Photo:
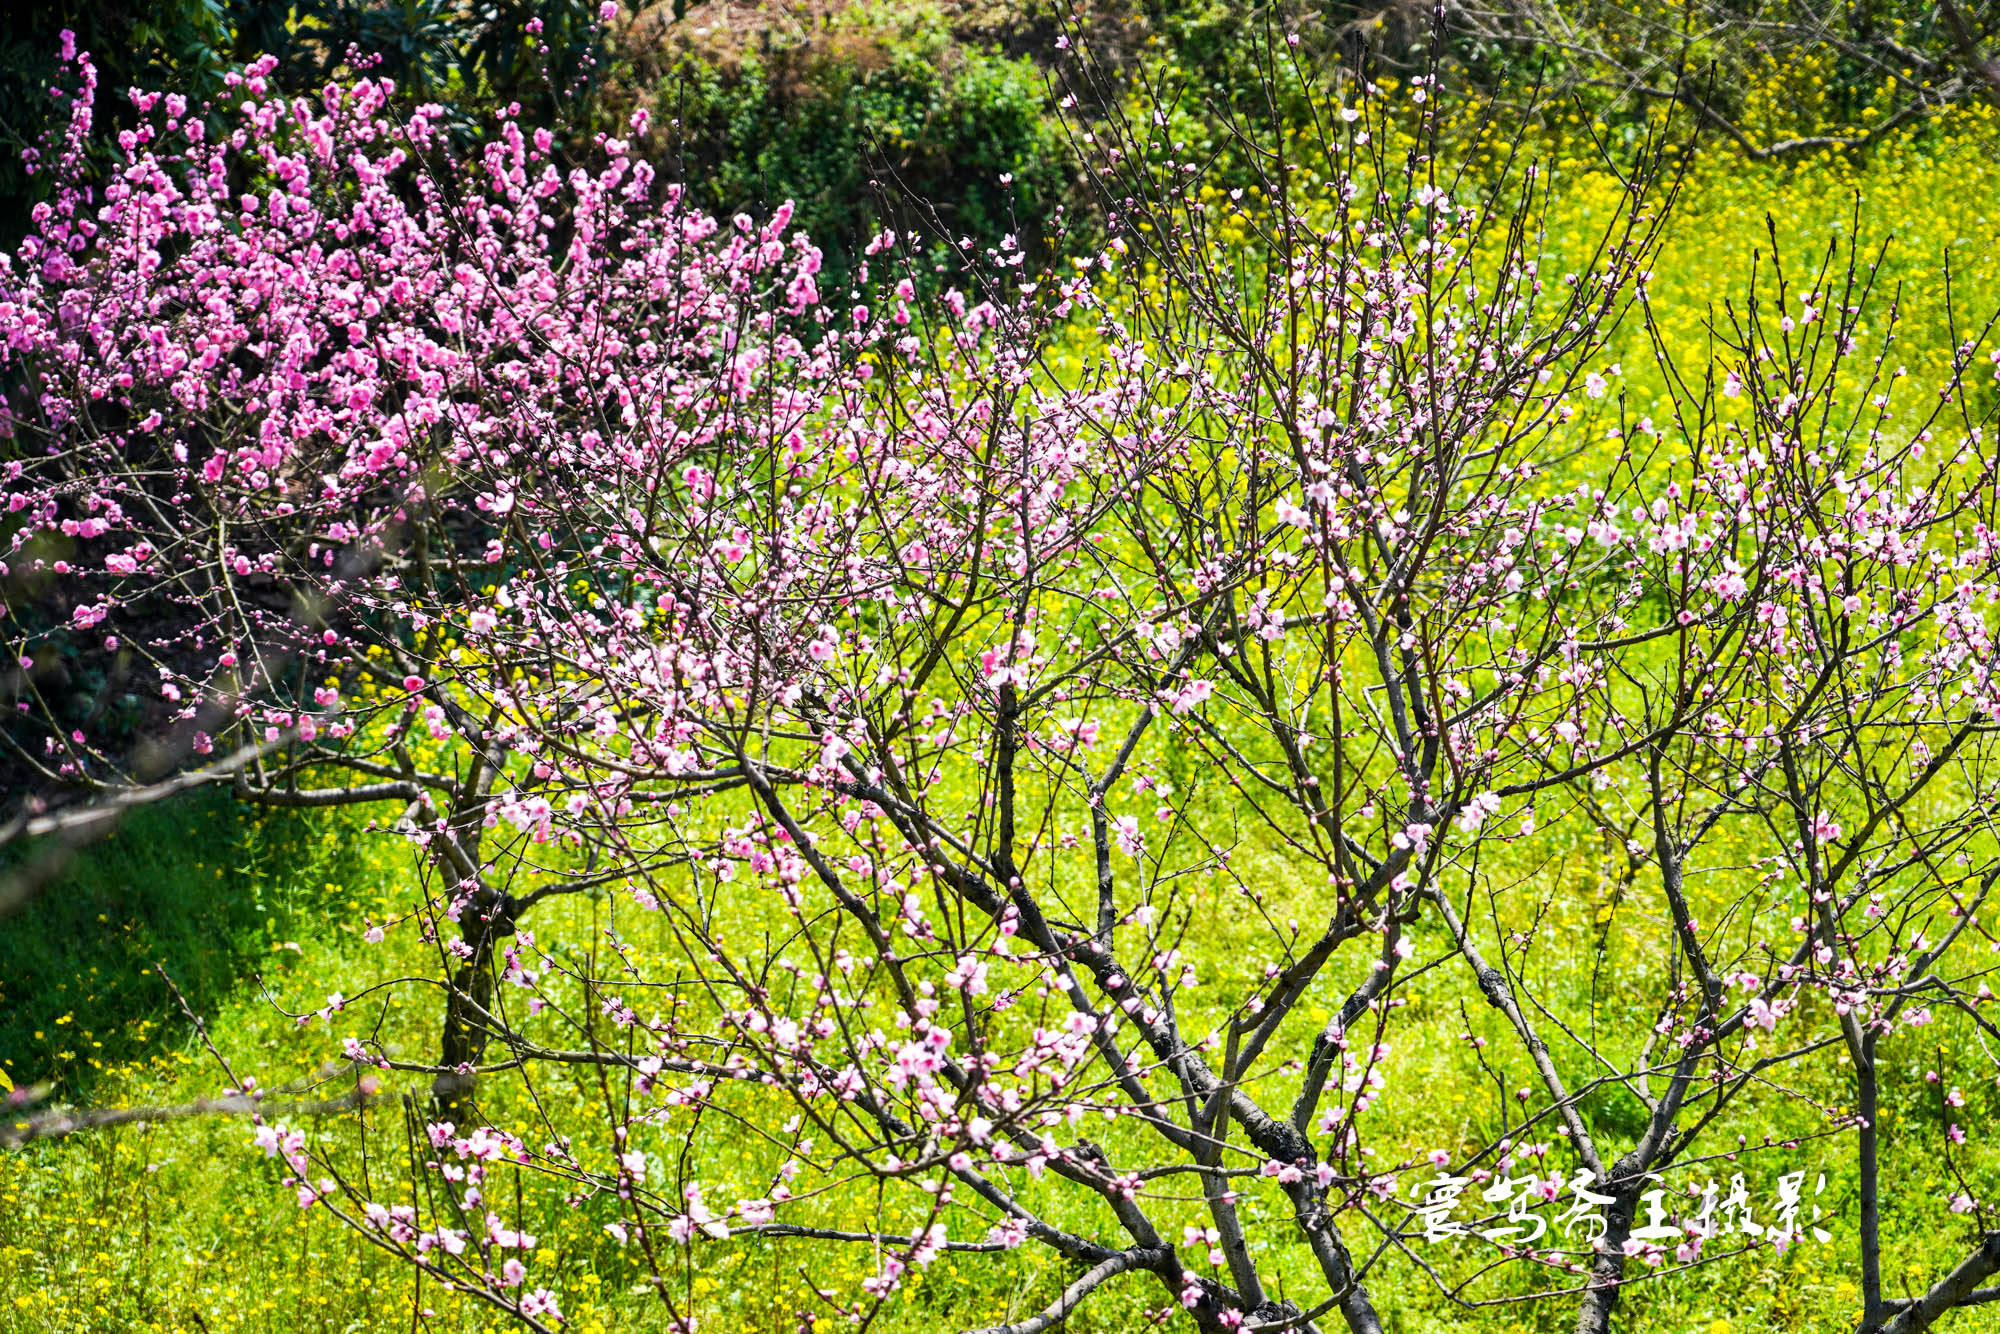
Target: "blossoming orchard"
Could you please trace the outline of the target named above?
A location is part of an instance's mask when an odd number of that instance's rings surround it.
[[[963,240],[946,217],[876,233],[837,278],[788,205],[711,217],[642,143],[671,108],[642,109],[580,156],[506,106],[463,135],[361,58],[310,96],[276,88],[273,57],[238,67],[213,101],[107,86],[72,44],[55,90],[67,129],[32,165],[49,191],[0,273],[0,528],[10,804],[0,914],[22,911],[133,811],[202,786],[347,825],[406,866],[394,904],[350,919],[367,981],[288,1015],[319,1064],[267,1070],[203,1042],[205,1116],[314,1229],[505,1326],[575,1327],[554,1221],[577,1216],[663,1330],[769,1328],[709,1313],[697,1276],[747,1247],[807,1294],[787,1329],[1382,1331],[1441,1301],[1467,1321],[1623,1329],[1683,1275],[1800,1262],[1849,1282],[1846,1327],[1910,1332],[1997,1293],[2000,1195],[1980,1144],[1995,1076],[1994,937],[2000,368],[1990,314],[1961,291],[1941,375],[1917,372],[1866,226],[1809,251],[1766,242],[1689,341],[1663,332],[1656,270],[1686,147],[1664,130],[1605,146],[1620,185],[1561,259],[1547,239],[1552,172],[1524,154],[1471,170],[1445,151],[1454,101],[1423,76],[1330,86],[1309,132],[1227,122],[1262,184],[1205,189],[1212,156],[1166,99],[1069,126],[1085,176],[1049,235]],[[1905,1268],[1884,1124],[1942,1169],[1954,1232]],[[89,1132],[117,1109],[52,1103],[24,1083],[0,1132],[15,1149]],[[1081,28],[1053,66],[1065,108],[1104,104]],[[943,1265],[1027,1276],[934,1314]],[[89,668],[128,706],[84,708],[62,681]],[[1639,962],[1605,963],[1614,925]]]

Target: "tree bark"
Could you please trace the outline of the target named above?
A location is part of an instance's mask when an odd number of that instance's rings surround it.
[[[1880,1200],[1878,1122],[1878,1087],[1873,1066],[1873,1039],[1864,1036],[1857,1042],[1850,1042],[1850,1054],[1855,1063],[1857,1087],[1857,1113],[1860,1119],[1857,1147],[1860,1197],[1859,1239],[1861,1252],[1864,1309],[1860,1334],[1872,1334],[1881,1329],[1887,1313],[1882,1297],[1880,1253]]]
[[[1608,1334],[1618,1300],[1626,1258],[1622,1247],[1629,1237],[1634,1215],[1640,1177],[1637,1168],[1628,1174],[1620,1162],[1607,1189],[1613,1201],[1605,1207],[1606,1230],[1597,1256],[1591,1267],[1588,1285],[1581,1301],[1576,1326],[1577,1334]]]
[[[1884,1328],[1883,1334],[1917,1334],[1929,1328],[1938,1317],[1959,1306],[1972,1304],[1986,1296],[1977,1290],[1980,1282],[2000,1269],[2000,1231],[1986,1234],[1979,1247],[1923,1296],[1907,1303]]]

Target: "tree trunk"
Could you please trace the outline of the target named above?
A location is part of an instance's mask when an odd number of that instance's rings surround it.
[[[1580,1305],[1576,1328],[1578,1334],[1609,1334],[1613,1312],[1617,1304],[1626,1258],[1623,1247],[1630,1234],[1637,1198],[1637,1186],[1611,1186],[1612,1203],[1605,1207],[1606,1229],[1599,1252],[1591,1267],[1588,1287]],[[1625,1175],[1614,1168],[1614,1181]]]
[[[1860,1217],[1859,1224],[1864,1308],[1860,1334],[1872,1334],[1881,1328],[1887,1315],[1882,1299],[1879,1234],[1880,1225],[1879,1196],[1878,1086],[1873,1065],[1874,1042],[1865,1036],[1859,1043],[1850,1043],[1850,1053],[1855,1062],[1857,1089],[1857,1114],[1860,1119],[1857,1148],[1860,1183]]]
[[[493,953],[498,940],[514,932],[514,904],[509,897],[475,881],[459,916],[460,938],[470,952],[452,975],[440,1037],[440,1072],[433,1079],[432,1098],[435,1118],[466,1128],[474,1117],[475,1070],[491,1035],[486,1020],[493,1002]],[[445,870],[449,894],[458,897],[467,882],[462,873],[447,859]],[[477,857],[476,829],[471,837],[462,837],[461,846]]]

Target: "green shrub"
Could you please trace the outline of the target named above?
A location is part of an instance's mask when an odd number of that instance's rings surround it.
[[[940,262],[961,237],[987,247],[1012,232],[1030,247],[1043,240],[1068,184],[1071,154],[1049,111],[1046,78],[1033,63],[959,35],[936,6],[868,3],[841,8],[784,33],[771,24],[747,25],[729,9],[696,8],[677,22],[653,9],[622,38],[634,97],[654,112],[654,150],[674,161],[697,203],[715,212],[766,214],[788,198],[796,203],[795,219],[822,247],[835,282],[851,273],[867,237],[884,225],[936,236]]]

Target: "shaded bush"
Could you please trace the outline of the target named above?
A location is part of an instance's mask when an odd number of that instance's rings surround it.
[[[1008,53],[1002,43],[1010,33],[1019,47],[1032,18],[1018,14],[1014,26],[960,23],[935,6],[863,2],[790,11],[705,4],[676,20],[664,6],[647,10],[620,37],[630,97],[652,109],[655,143],[674,159],[698,203],[717,212],[764,214],[788,198],[797,203],[796,221],[825,249],[830,272],[846,275],[867,236],[885,224],[935,233],[941,257],[946,238],[990,245],[1012,232],[1031,245],[1043,239],[1070,182],[1072,156],[1050,111],[1047,81],[1031,57]]]

